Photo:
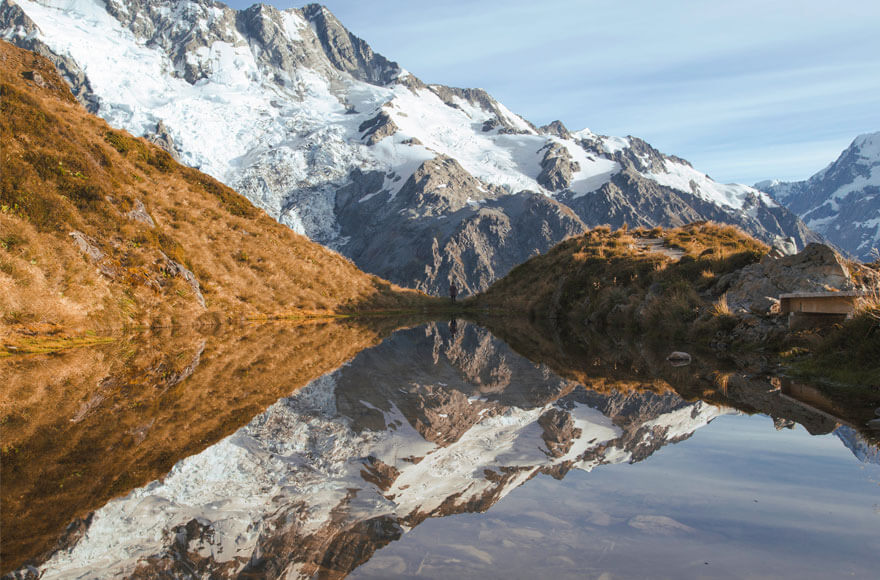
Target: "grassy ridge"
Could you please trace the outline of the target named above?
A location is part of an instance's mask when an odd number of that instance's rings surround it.
[[[596,228],[585,234],[562,242],[545,255],[535,257],[516,268],[476,300],[480,306],[498,309],[515,309],[536,317],[563,319],[572,327],[586,326],[628,336],[639,335],[649,339],[683,341],[694,338],[694,322],[710,309],[706,298],[720,293],[716,285],[721,277],[758,260],[767,251],[767,247],[733,227],[707,223],[699,223],[679,228],[629,231],[622,229],[612,232],[606,227]],[[720,307],[715,318],[724,319],[728,314]]]
[[[418,308],[434,304],[431,299],[361,272],[350,261],[279,224],[240,195],[207,175],[176,163],[168,153],[146,141],[109,127],[105,122],[87,113],[75,100],[48,60],[0,41],[0,137],[2,141],[0,187],[0,338],[21,329],[77,332],[282,315],[309,316],[379,309]],[[192,272],[206,304],[201,306],[194,283],[172,261]]]
[[[635,340],[672,349],[698,344],[722,350],[760,350],[773,355],[781,354],[791,369],[810,376],[852,385],[863,385],[875,390],[880,387],[880,292],[863,299],[852,319],[831,328],[790,332],[783,320],[736,314],[727,305],[725,293],[731,281],[728,275],[760,259],[767,251],[767,247],[732,226],[698,222],[681,228],[626,231],[601,227],[561,243],[544,255],[535,257],[521,265],[473,301],[477,306],[497,311],[520,312],[537,319],[555,319],[570,340],[593,341],[598,334],[608,339]],[[880,271],[880,263],[850,268],[864,282],[872,278],[870,271]]]

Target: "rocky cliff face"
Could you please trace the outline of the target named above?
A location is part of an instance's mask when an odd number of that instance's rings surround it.
[[[235,188],[282,223],[352,258],[359,267],[411,286],[442,293],[453,280],[467,293],[482,289],[525,258],[593,225],[674,225],[706,218],[735,224],[763,239],[793,236],[802,247],[812,236],[798,219],[765,194],[746,186],[718,184],[677,157],[665,156],[640,140],[569,131],[559,121],[538,129],[481,90],[427,85],[347,31],[327,9],[317,5],[282,11],[263,4],[239,12],[210,0],[114,0],[63,4],[33,0],[1,0],[0,37],[51,57],[83,102],[114,125],[151,138],[162,128],[162,142],[187,164],[197,167]]]
[[[758,263],[747,266],[731,274],[722,284],[730,283],[727,293],[727,302],[734,311],[743,311],[766,315],[778,310],[780,294],[799,292],[864,291],[860,280],[854,277],[846,261],[833,249],[826,245],[813,243],[797,254],[778,258],[766,256]]]
[[[834,162],[805,181],[792,182],[767,181],[758,183],[755,187],[767,192],[781,200],[790,210],[802,218],[808,226],[848,253],[862,260],[871,261],[877,258],[872,252],[880,246],[880,132],[858,136],[852,143]]]
[[[378,347],[363,352],[347,365],[274,405],[235,434],[203,452],[180,462],[166,477],[111,502],[81,523],[68,546],[40,567],[43,578],[63,577],[70,572],[105,577],[315,577],[341,577],[427,518],[487,510],[510,491],[542,472],[561,479],[571,469],[591,470],[603,464],[640,461],[669,443],[683,439],[724,411],[700,402],[689,404],[671,391],[602,394],[561,378],[519,356],[482,329],[460,322],[456,327],[436,324],[399,333]]]

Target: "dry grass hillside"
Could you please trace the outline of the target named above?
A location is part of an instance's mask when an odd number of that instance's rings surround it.
[[[711,295],[716,282],[721,276],[758,260],[768,248],[734,227],[708,223],[698,223],[674,229],[632,230],[621,229],[613,232],[607,227],[596,228],[585,234],[562,242],[545,255],[535,257],[516,268],[476,300],[477,305],[488,308],[521,311],[534,318],[546,318],[570,321],[576,327],[634,336],[656,337],[661,340],[685,340],[692,324],[706,307],[706,295]]]
[[[88,114],[75,100],[48,60],[0,41],[0,127],[2,174],[0,183],[0,337],[16,332],[104,331],[126,327],[191,323],[276,315],[305,315],[406,308],[425,304],[429,299],[359,271],[351,262],[280,225],[240,195],[206,175],[175,162],[168,153],[150,143],[109,127],[104,121]]]
[[[859,285],[875,289],[861,300],[852,319],[829,327],[790,332],[783,317],[765,317],[733,312],[725,299],[732,273],[761,259],[769,248],[734,227],[703,222],[672,229],[617,230],[601,227],[560,243],[545,255],[537,256],[518,267],[469,304],[497,312],[526,314],[531,318],[553,320],[567,341],[591,344],[597,341],[636,341],[671,350],[695,346],[711,347],[720,352],[757,350],[780,355],[791,369],[808,377],[839,384],[867,386],[866,400],[876,401],[880,391],[880,293],[876,292],[880,262],[873,264],[848,263],[848,268]]]

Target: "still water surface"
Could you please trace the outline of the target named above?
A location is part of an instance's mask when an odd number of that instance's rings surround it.
[[[20,459],[4,462],[4,474],[24,499],[77,515],[54,554],[45,556],[71,518],[50,522],[4,496],[4,529],[15,516],[52,539],[38,546],[23,532],[4,545],[4,559],[28,557],[44,578],[142,577],[503,578],[876,578],[880,567],[880,450],[853,424],[784,395],[778,384],[708,372],[703,368],[665,369],[661,358],[632,353],[608,366],[586,354],[579,367],[566,357],[531,356],[552,361],[553,368],[526,358],[480,326],[458,321],[433,323],[397,332],[379,344],[346,356],[338,341],[376,343],[351,330],[318,329],[185,341],[173,349],[176,363],[140,363],[138,377],[150,369],[158,379],[147,387],[113,369],[113,391],[104,377],[102,396],[80,392],[57,431],[88,423],[127,422],[125,439],[85,442],[55,461],[82,471],[86,491],[68,496],[56,486],[40,486]],[[332,372],[333,356],[314,354],[322,348],[350,360]],[[309,377],[297,360],[322,375],[297,390]],[[108,477],[99,467],[107,463],[127,477]],[[264,408],[248,413],[254,400],[266,400]],[[23,439],[21,449],[44,449]],[[156,465],[140,475],[134,466]]]

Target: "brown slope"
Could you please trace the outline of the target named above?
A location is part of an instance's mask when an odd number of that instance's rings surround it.
[[[51,354],[0,358],[0,431],[3,437],[0,452],[0,525],[2,532],[0,575],[63,545],[58,543],[70,521],[86,517],[109,500],[165,475],[178,460],[199,452],[241,428],[270,405],[315,378],[340,366],[360,351],[379,342],[384,331],[353,320],[329,320],[231,326],[213,335],[178,329],[161,329],[123,338],[106,345]]]
[[[407,306],[422,302],[422,296],[363,273],[347,260],[280,225],[235,192],[208,176],[175,162],[166,152],[146,141],[109,127],[104,121],[88,114],[75,100],[48,60],[0,41],[2,172],[0,179],[0,335],[15,325],[45,324],[72,330],[107,329],[129,326],[184,323],[277,314],[309,314]]]
[[[514,269],[475,301],[477,305],[488,308],[520,311],[532,317],[555,320],[578,340],[590,341],[589,334],[597,332],[607,337],[638,338],[669,346],[704,337],[695,335],[695,330],[710,331],[695,324],[699,316],[708,313],[714,300],[724,293],[723,276],[759,259],[768,250],[764,245],[731,226],[702,222],[679,228],[629,231],[622,229],[613,232],[607,227],[595,228],[586,234],[563,241],[546,254],[535,257]],[[715,317],[713,323],[721,323],[723,317]]]

